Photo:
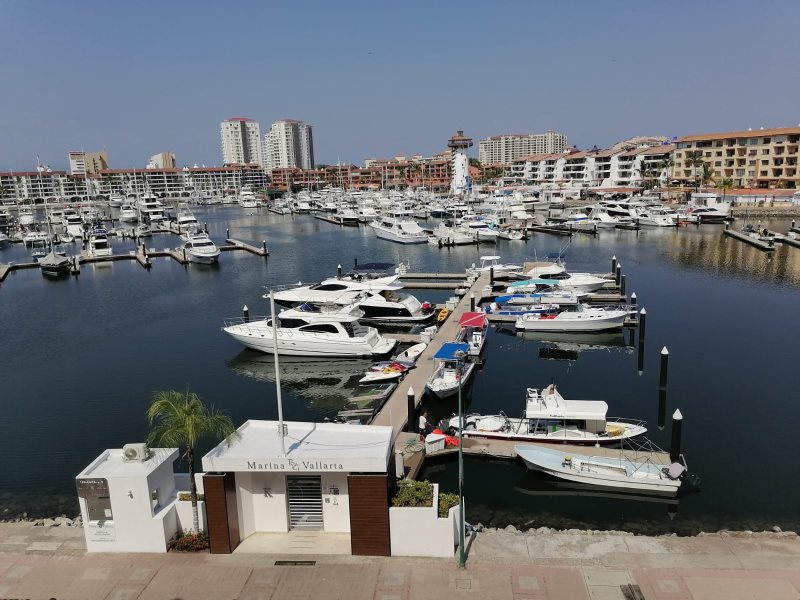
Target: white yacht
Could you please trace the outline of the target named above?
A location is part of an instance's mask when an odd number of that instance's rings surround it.
[[[529,291],[536,292],[547,286],[562,290],[573,291],[579,293],[590,293],[595,292],[604,287],[610,280],[587,273],[569,273],[563,272],[560,274],[555,274],[543,276],[533,279],[515,282],[509,285],[507,289],[508,293],[523,293]]]
[[[274,297],[276,302],[286,306],[296,306],[303,303],[349,305],[356,301],[363,292],[375,291],[379,292],[386,291],[393,292],[402,289],[403,285],[398,280],[398,275],[375,278],[348,276],[330,278],[318,283],[310,285],[304,285],[300,284],[296,287],[275,292]],[[266,293],[263,297],[268,300],[270,294]]]
[[[87,252],[88,256],[95,257],[108,256],[112,256],[112,249],[109,243],[107,233],[105,229],[96,228],[90,232]]]
[[[340,307],[330,310],[326,307],[320,308],[306,304],[296,309],[285,310],[278,315],[276,324],[277,352],[282,355],[343,357],[366,356],[378,356],[388,354],[394,347],[397,341],[382,337],[376,329],[359,324],[358,320],[364,313],[353,306]],[[223,330],[245,346],[263,352],[274,353],[276,348],[273,342],[273,319],[269,317],[260,320],[248,321],[241,319],[227,322]]]
[[[199,228],[199,224],[193,213],[191,211],[186,205],[182,205],[178,210],[176,220],[180,232],[196,232]]]
[[[117,193],[112,193],[109,197],[108,203],[111,208],[117,208],[121,207],[125,200],[123,196]]]
[[[20,207],[18,213],[18,221],[19,225],[23,226],[27,226],[32,225],[35,221],[34,212],[32,208],[28,207]]]
[[[432,235],[429,241],[435,244],[440,244],[448,246],[457,245],[467,245],[475,243],[477,234],[461,226],[449,226],[442,222],[432,230]]]
[[[472,274],[476,275],[480,273],[492,271],[496,277],[500,278],[507,277],[518,274],[522,272],[522,265],[516,264],[512,264],[500,263],[501,256],[492,255],[480,256],[480,266],[476,266],[474,262],[466,271],[468,275]]]
[[[136,222],[138,219],[138,212],[132,204],[128,203],[122,205],[120,209],[119,219],[123,222]]]
[[[606,402],[595,400],[565,400],[558,391],[553,383],[543,389],[527,388],[524,414],[518,418],[511,418],[503,413],[492,415],[469,414],[464,417],[464,436],[536,442],[577,444],[582,445],[612,444],[641,435],[647,432],[643,422],[607,417],[608,406]],[[442,421],[440,428],[454,436],[459,430],[459,417],[455,415]]]
[[[72,235],[77,238],[83,238],[84,234],[84,223],[82,217],[75,212],[65,214],[64,219],[64,226],[65,232]]]
[[[30,230],[22,237],[23,243],[27,246],[33,246],[34,244],[44,242],[45,244],[51,242],[51,236],[47,232]]]
[[[150,194],[142,197],[139,202],[139,209],[143,221],[150,224],[156,224],[168,220],[164,212],[164,206],[154,195]]]
[[[254,192],[250,190],[243,190],[239,195],[238,199],[238,203],[244,208],[257,208],[258,204],[257,198]]]
[[[527,314],[519,317],[515,323],[516,328],[524,331],[559,332],[594,332],[621,329],[628,314],[628,310],[587,307],[582,304],[577,304],[574,311],[563,311],[556,314],[549,312]]]
[[[398,293],[394,290],[389,289],[378,291],[374,290],[361,292],[357,305],[364,313],[364,319],[377,322],[398,323],[416,323],[428,321],[436,314],[435,308],[428,302],[421,303],[415,296],[405,293]]]
[[[426,384],[426,388],[437,397],[441,399],[451,397],[457,394],[460,387],[466,386],[474,370],[475,363],[464,361],[469,351],[468,343],[449,342],[442,345],[439,351],[433,357],[436,362],[436,366]]]
[[[186,256],[191,262],[201,264],[213,264],[218,262],[220,251],[213,241],[204,233],[188,233],[187,238],[182,247],[186,254]]]
[[[399,219],[394,217],[386,216],[378,220],[371,222],[370,226],[374,229],[376,236],[380,239],[406,244],[427,243],[428,237],[424,229],[420,227],[416,221],[409,219]]]

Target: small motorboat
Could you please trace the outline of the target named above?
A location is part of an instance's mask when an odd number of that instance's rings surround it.
[[[595,332],[622,329],[629,310],[587,307],[582,304],[578,304],[575,311],[565,311],[555,314],[551,312],[526,314],[519,317],[515,323],[516,328],[525,331],[585,332]]]
[[[425,343],[419,343],[414,345],[399,353],[394,359],[401,362],[416,362],[417,359],[425,349],[428,345]]]
[[[536,445],[523,445],[514,446],[516,452],[529,469],[543,472],[560,479],[596,486],[630,489],[666,495],[677,495],[688,470],[685,458],[681,454],[677,461],[665,464],[659,461],[660,452],[636,452],[621,450],[607,454],[589,456]]]
[[[468,356],[469,348],[468,343],[450,342],[442,345],[439,351],[433,357],[437,364],[435,369],[426,384],[426,388],[433,394],[441,399],[450,397],[456,394],[460,388],[466,386],[474,370],[475,363],[463,361]]]

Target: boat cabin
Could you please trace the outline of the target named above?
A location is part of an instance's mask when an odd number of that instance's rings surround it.
[[[607,431],[606,418],[608,407],[605,401],[565,400],[556,389],[555,385],[551,384],[541,391],[535,388],[527,388],[525,417],[530,420],[531,433],[541,430],[546,431],[553,431],[561,428],[570,429],[581,429],[594,434],[602,434]]]
[[[466,312],[460,317],[459,322],[460,331],[459,340],[466,342],[468,346],[468,356],[479,356],[485,344],[488,328],[488,320],[483,312]]]

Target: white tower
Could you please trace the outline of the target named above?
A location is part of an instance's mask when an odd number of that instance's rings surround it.
[[[451,165],[452,174],[451,191],[452,195],[463,195],[470,192],[472,188],[472,180],[469,174],[469,161],[465,151],[473,145],[472,139],[465,136],[462,130],[458,130],[456,134],[448,141],[448,148],[450,148],[452,154]]]

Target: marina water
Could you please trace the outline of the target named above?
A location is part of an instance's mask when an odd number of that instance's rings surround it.
[[[498,526],[609,528],[651,533],[799,527],[796,424],[799,420],[797,359],[800,342],[797,309],[800,286],[800,250],[781,246],[770,256],[721,234],[721,226],[633,231],[602,231],[598,237],[576,235],[566,253],[569,270],[608,272],[615,254],[627,276],[627,294],[634,292],[648,314],[643,373],[639,374],[635,332],[554,344],[518,336],[510,324],[491,328],[484,364],[465,395],[468,412],[521,414],[526,389],[555,382],[564,398],[607,400],[610,415],[648,420],[648,437],[665,448],[669,443],[669,416],[679,407],[684,416],[683,447],[690,469],[702,479],[700,490],[682,495],[677,502],[640,501],[562,486],[526,470],[521,462],[467,458],[465,490],[469,521]],[[223,318],[239,316],[245,303],[253,316],[267,314],[267,287],[320,280],[359,261],[409,261],[414,272],[461,272],[483,254],[499,254],[507,262],[540,259],[561,247],[564,239],[541,234],[528,241],[441,249],[429,245],[405,246],[377,240],[370,228],[341,228],[305,215],[282,215],[211,206],[194,212],[218,243],[225,235],[259,244],[265,238],[272,254],[267,260],[242,252],[225,252],[217,266],[180,265],[168,258],[156,259],[149,273],[132,260],[84,266],[79,278],[46,281],[37,270],[15,271],[0,285],[0,329],[3,341],[0,367],[4,477],[0,483],[0,512],[4,518],[76,513],[74,476],[104,449],[144,440],[148,432],[145,411],[154,390],[189,388],[232,416],[237,425],[247,419],[276,419],[272,356],[245,350],[220,330]],[[369,361],[286,359],[281,360],[285,418],[292,420],[322,420],[341,409]],[[457,465],[451,458],[428,460],[421,474],[451,492],[457,490]],[[671,351],[665,429],[658,428],[658,357],[663,345]],[[28,260],[25,249],[18,245],[0,251],[1,262]],[[435,421],[456,410],[454,401],[427,405]],[[176,236],[158,234],[146,243],[157,250],[178,245]],[[411,289],[421,300],[444,302],[450,292]],[[111,240],[116,254],[133,249],[132,241]],[[785,231],[789,223],[773,220],[770,228]],[[201,455],[211,446],[209,439],[198,449]]]

